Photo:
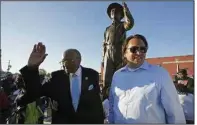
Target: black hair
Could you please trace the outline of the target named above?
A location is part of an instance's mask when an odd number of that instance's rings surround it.
[[[63,53],[65,54],[67,52],[74,52],[76,54],[77,58],[81,60],[81,53],[76,49],[74,49],[70,48],[72,49],[68,49]]]
[[[177,73],[180,73],[184,75],[188,75],[187,72],[187,70],[185,69],[179,69],[181,70]]]

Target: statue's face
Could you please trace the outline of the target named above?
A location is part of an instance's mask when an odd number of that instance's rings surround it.
[[[111,10],[111,18],[117,21],[120,21],[121,19],[121,13],[118,9],[117,11],[115,8]]]

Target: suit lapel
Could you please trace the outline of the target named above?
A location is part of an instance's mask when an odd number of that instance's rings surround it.
[[[85,68],[82,67],[82,72],[81,76],[82,74],[81,85],[81,93],[83,93],[86,88],[87,90],[88,82],[88,77],[85,75],[87,75],[85,71]]]

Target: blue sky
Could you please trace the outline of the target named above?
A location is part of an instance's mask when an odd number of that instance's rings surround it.
[[[41,67],[45,69],[49,72],[60,69],[59,61],[61,60],[63,51],[69,48],[76,48],[82,53],[82,65],[100,71],[102,43],[105,29],[111,22],[106,13],[106,10],[111,1],[103,2],[92,2],[88,1],[78,2],[80,1],[44,2],[35,1],[27,2],[5,2],[5,1],[1,3],[1,37],[2,59],[2,64],[3,70],[7,69],[8,60],[11,60],[11,66],[12,64],[11,72],[16,72],[26,64],[30,53],[31,53],[33,45],[38,41],[42,41],[46,46],[48,55]],[[156,1],[148,2],[127,1],[127,4],[135,20],[135,25],[126,35],[136,34],[134,33],[142,34],[146,37],[149,43],[149,48],[147,56],[148,58],[153,57],[171,56],[193,54],[194,43],[193,34],[194,27],[193,22],[193,1],[183,2],[154,2]]]

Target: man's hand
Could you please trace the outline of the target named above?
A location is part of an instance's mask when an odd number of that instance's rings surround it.
[[[124,27],[126,31],[130,30],[134,25],[134,20],[132,15],[129,10],[129,8],[128,8],[126,3],[124,2],[122,2],[123,6],[122,4],[123,8],[125,22],[124,23]]]
[[[46,50],[45,45],[44,45],[40,42],[37,44],[35,44],[32,52],[30,55],[28,62],[28,67],[39,67],[39,66],[44,60],[48,54],[46,54]]]
[[[128,8],[126,3],[124,1],[123,3],[123,10],[124,12],[129,10],[128,9]]]

